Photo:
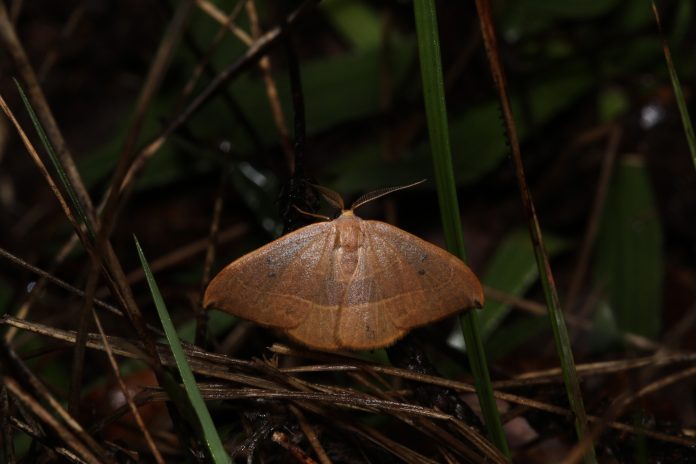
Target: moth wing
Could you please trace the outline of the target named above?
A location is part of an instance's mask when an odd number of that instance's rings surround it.
[[[358,262],[352,278],[347,287],[339,315],[336,334],[340,348],[357,349],[372,349],[387,346],[391,344],[406,333],[407,329],[396,326],[391,316],[391,306],[400,303],[395,300],[399,292],[404,292],[404,285],[394,279],[399,272],[394,266],[390,266],[387,260],[375,256],[374,237],[364,233],[364,243],[358,253]]]
[[[323,222],[304,227],[280,238],[234,261],[224,268],[210,283],[204,295],[204,306],[223,310],[236,316],[267,326],[288,329],[294,328],[301,324],[313,310],[318,295],[326,294],[330,284],[324,276],[332,258],[332,250],[337,227],[331,222]]]
[[[370,248],[368,254],[372,262],[370,266],[377,270],[374,274],[376,296],[383,304],[383,309],[396,328],[407,330],[439,320],[465,309],[481,307],[484,301],[483,289],[478,279],[466,264],[448,252],[403,230],[379,221],[366,221],[367,234],[370,238],[366,245]]]

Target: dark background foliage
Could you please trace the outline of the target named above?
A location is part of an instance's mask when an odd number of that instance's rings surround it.
[[[696,292],[696,175],[667,71],[657,29],[648,3],[625,0],[550,2],[539,0],[493,2],[500,49],[522,141],[522,155],[571,332],[577,363],[640,357],[662,348],[690,353],[695,347],[693,317]],[[290,171],[259,68],[251,65],[173,134],[148,162],[118,214],[111,241],[126,272],[138,273],[139,265],[131,237],[136,233],[152,263],[165,256],[172,262],[156,269],[156,278],[182,336],[191,340],[201,292],[205,250],[216,199],[224,199],[220,228],[223,232],[212,270],[278,236],[282,227]],[[305,13],[292,27],[292,46],[300,67],[306,115],[305,170],[311,180],[340,192],[348,203],[369,190],[432,178],[411,2],[327,0]],[[439,22],[454,166],[470,266],[493,291],[481,315],[483,337],[495,381],[558,365],[547,319],[520,309],[504,296],[523,298],[522,308],[543,300],[496,96],[473,2],[438,2]],[[6,2],[20,39],[92,199],[98,203],[106,193],[134,115],[136,101],[176,2],[83,0]],[[0,118],[0,247],[36,266],[47,268],[73,230],[6,118]],[[161,85],[147,109],[138,148],[152,140],[194,97],[180,98],[182,89],[217,35],[220,25],[195,6]],[[364,206],[360,216],[386,220],[442,246],[443,240],[433,181]],[[663,26],[689,107],[693,109],[696,39],[692,1],[660,1]],[[693,380],[686,379],[642,399],[624,418],[642,417],[658,430],[695,426]],[[28,332],[13,339],[15,349],[29,357],[37,374],[62,398],[67,394],[72,352]],[[234,348],[233,357],[262,356],[278,334],[247,324],[236,324],[218,314],[212,318],[208,342],[210,349]],[[466,379],[465,359],[457,331],[446,321],[415,333],[441,373]],[[636,390],[651,379],[677,370],[672,364],[649,372],[624,371],[608,376],[589,377],[584,383],[588,412],[601,416],[603,404],[618,392]],[[81,300],[50,286],[22,317],[58,328],[74,330]],[[0,261],[0,313],[17,315],[35,275],[4,260]],[[281,39],[268,53],[291,140],[294,121],[286,47]],[[199,95],[215,75],[239,58],[248,47],[229,33],[220,42],[191,96]],[[20,76],[8,53],[2,53],[0,91],[34,141],[39,144],[11,78]],[[91,267],[79,246],[53,274],[81,288]],[[275,27],[297,2],[257,2],[262,32]],[[85,392],[110,378],[102,352],[87,352]],[[149,322],[157,321],[143,278],[133,276],[135,298]],[[516,451],[532,461],[545,451],[543,438],[557,435],[529,417],[542,442]],[[107,334],[132,336],[132,328],[121,318],[104,316]],[[524,393],[552,399],[560,383]],[[648,443],[648,460],[668,453],[661,442]],[[653,344],[626,344],[626,333],[642,336]],[[640,447],[630,440],[619,447],[630,455]],[[249,19],[243,11],[236,24],[249,32]],[[231,12],[234,2],[218,1],[221,12]],[[108,300],[109,291],[101,287],[96,294]],[[589,228],[597,233],[582,247]],[[196,253],[186,251],[201,240]],[[585,329],[571,320],[585,319]]]

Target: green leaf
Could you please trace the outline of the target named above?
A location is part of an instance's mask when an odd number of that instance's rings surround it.
[[[614,176],[607,199],[598,237],[596,267],[595,271],[597,284],[605,290],[619,329],[654,338],[659,334],[661,323],[661,309],[664,272],[662,249],[662,233],[655,200],[644,163],[641,158],[634,156],[622,160]]]
[[[365,2],[357,0],[333,0],[328,2],[324,2],[320,4],[320,9],[325,13],[327,18],[341,34],[345,38],[357,48],[363,49],[378,48],[380,45],[382,33],[382,20],[370,6]]]
[[[134,237],[137,250],[159,317],[164,329],[166,337],[173,354],[179,374],[180,374],[189,403],[195,414],[197,428],[202,435],[202,440],[213,463],[228,464],[232,462],[224,447],[207,408],[199,390],[174,326],[170,318],[165,304],[137,238]],[[164,385],[168,392],[178,391],[177,385]],[[185,418],[189,415],[188,407],[179,410]],[[172,398],[178,407],[181,403],[181,398]]]
[[[549,324],[547,318],[543,317],[527,316],[501,328],[491,335],[487,342],[487,348],[490,359],[495,360],[507,355],[532,338],[536,338],[541,336],[541,334],[546,333],[544,340],[548,339],[548,335]]]
[[[482,281],[487,286],[513,295],[520,296],[538,279],[538,269],[533,248],[531,244],[527,230],[519,230],[511,233],[506,237],[497,249],[489,264]],[[485,339],[496,329],[502,320],[509,313],[510,305],[488,298],[480,316],[482,335]],[[567,248],[567,243],[561,239],[545,232],[544,240],[549,258]]]
[[[322,177],[332,179],[331,187],[340,192],[346,192],[375,189],[388,185],[398,185],[413,182],[414,177],[430,177],[433,169],[430,144],[425,140],[396,160],[387,160],[382,155],[379,141],[372,140],[356,146],[350,146],[343,152],[335,153],[341,157],[326,166]],[[449,123],[453,168],[457,185],[471,184],[500,165],[506,158],[508,151],[500,126],[500,111],[498,101],[489,101],[472,107]],[[520,127],[519,134],[521,139],[533,129],[538,129],[587,93],[594,80],[592,76],[586,75],[561,76],[549,81],[541,81],[531,88],[528,95],[529,111],[534,127]],[[513,95],[511,101],[518,113],[521,107],[519,95]]]
[[[302,80],[306,113],[307,133],[311,135],[354,120],[363,119],[380,113],[380,84],[374,77],[379,75],[382,57],[379,48],[370,48],[302,64]],[[261,78],[245,75],[240,77],[229,87],[238,104],[258,133],[263,135],[264,148],[278,146],[277,130],[268,105],[268,98]],[[413,40],[403,39],[393,43],[390,54],[392,76],[396,87],[411,77],[408,73],[416,51]],[[210,127],[217,127],[235,141],[234,150],[243,153],[253,152],[257,149],[249,141],[244,129],[237,124],[230,127],[229,120],[219,117],[220,110],[219,106],[215,112],[206,108],[200,117],[208,121]],[[292,114],[290,86],[287,72],[276,72],[275,79],[281,104],[287,116]]]

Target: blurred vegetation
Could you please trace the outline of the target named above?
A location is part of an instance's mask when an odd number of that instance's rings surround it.
[[[626,405],[611,419],[675,437],[691,437],[696,423],[692,376],[683,373],[693,366],[696,289],[696,178],[650,3],[627,0],[516,0],[493,3],[500,49],[520,135],[525,166],[580,369],[588,414],[602,417],[624,395],[632,395],[661,378],[676,380]],[[216,199],[222,198],[221,234],[211,271],[277,237],[284,225],[280,210],[290,175],[262,73],[254,61],[172,134],[148,162],[119,209],[111,241],[147,322],[160,327],[131,237],[136,234],[145,249],[173,321],[185,341],[195,341],[206,251]],[[291,26],[291,47],[299,61],[306,117],[305,169],[313,181],[341,192],[347,202],[372,189],[433,178],[411,1],[326,0],[310,6]],[[566,408],[560,377],[537,373],[558,365],[526,225],[473,2],[437,2],[452,155],[468,261],[487,288],[487,302],[479,317],[493,381],[511,381],[523,374],[538,374],[539,384],[504,387],[507,392]],[[180,2],[129,0],[109,2],[71,0],[64,2],[4,2],[93,202],[98,205],[106,194],[134,120],[136,102],[162,37]],[[73,232],[71,227],[6,117],[2,117],[0,135],[0,248],[84,290],[93,264],[79,245],[54,269],[55,256]],[[195,2],[162,82],[148,107],[136,147],[141,148],[157,137],[213,79],[245,53],[249,46],[228,32],[211,53],[209,67],[185,99],[181,90],[218,36],[220,26],[200,5],[214,5],[228,15],[236,1]],[[290,452],[269,441],[272,431],[284,429],[302,450],[314,456],[300,419],[274,403],[251,418],[254,402],[240,398],[207,402],[229,452],[241,461],[247,451],[265,462],[292,462]],[[61,330],[78,331],[82,299],[50,283],[38,296],[29,294],[37,275],[3,258],[0,262],[0,313]],[[522,420],[535,437],[507,429],[515,462],[557,462],[575,446],[571,423],[560,417],[511,405],[503,420]],[[71,381],[72,346],[23,329],[15,333],[5,319],[0,334],[58,399],[66,403]],[[362,207],[360,216],[386,220],[444,247],[433,181]],[[663,32],[683,88],[683,102],[694,115],[696,19],[692,0],[659,1]],[[606,429],[595,444],[600,462],[688,462],[690,448],[665,439]],[[271,331],[212,312],[204,348],[243,360],[273,356],[266,348],[281,338]],[[439,374],[467,382],[471,379],[459,328],[447,321],[415,331],[408,341],[423,349]],[[303,418],[315,427],[333,462],[388,462],[403,449],[374,444],[362,435],[349,439],[315,410],[305,409]],[[429,447],[420,431],[386,415],[341,412],[339,421],[355,421],[439,463],[445,460],[440,443]],[[4,419],[0,462],[10,462],[9,439],[20,462],[37,462],[61,441],[50,432],[41,441]],[[269,47],[272,75],[291,139],[295,128],[287,38],[280,38]],[[41,146],[11,78],[23,79],[6,46],[2,44],[0,92],[39,150]],[[105,389],[115,378],[102,351],[87,349],[81,398]],[[256,2],[262,33],[276,28],[300,1]],[[99,312],[107,335],[130,338],[136,334],[125,318]],[[303,378],[374,394],[345,372]],[[81,420],[87,429],[110,413],[85,403]],[[397,399],[424,405],[418,387],[389,378],[392,387],[416,392]],[[156,437],[173,461],[183,458],[175,438]],[[103,277],[97,284],[96,296],[118,306]],[[613,371],[595,372],[589,362],[625,361]],[[281,367],[323,359],[277,356]],[[234,24],[251,36],[248,13],[244,7]],[[19,407],[11,401],[0,412],[6,418]],[[0,376],[13,372],[0,359]],[[682,356],[668,362],[655,354]],[[134,364],[119,357],[124,372]],[[113,438],[95,433],[102,445]],[[629,362],[648,359],[639,369]]]

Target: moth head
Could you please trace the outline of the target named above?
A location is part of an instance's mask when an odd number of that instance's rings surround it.
[[[326,201],[339,210],[341,216],[345,215],[352,216],[356,209],[367,203],[394,192],[416,186],[426,182],[426,178],[417,182],[408,185],[388,187],[375,190],[365,194],[360,197],[351,205],[350,209],[345,209],[345,204],[341,196],[336,192],[328,188],[318,185],[311,185],[319,191]],[[332,219],[322,215],[306,212],[298,208],[297,209],[301,212],[310,216],[320,218],[326,220]]]

